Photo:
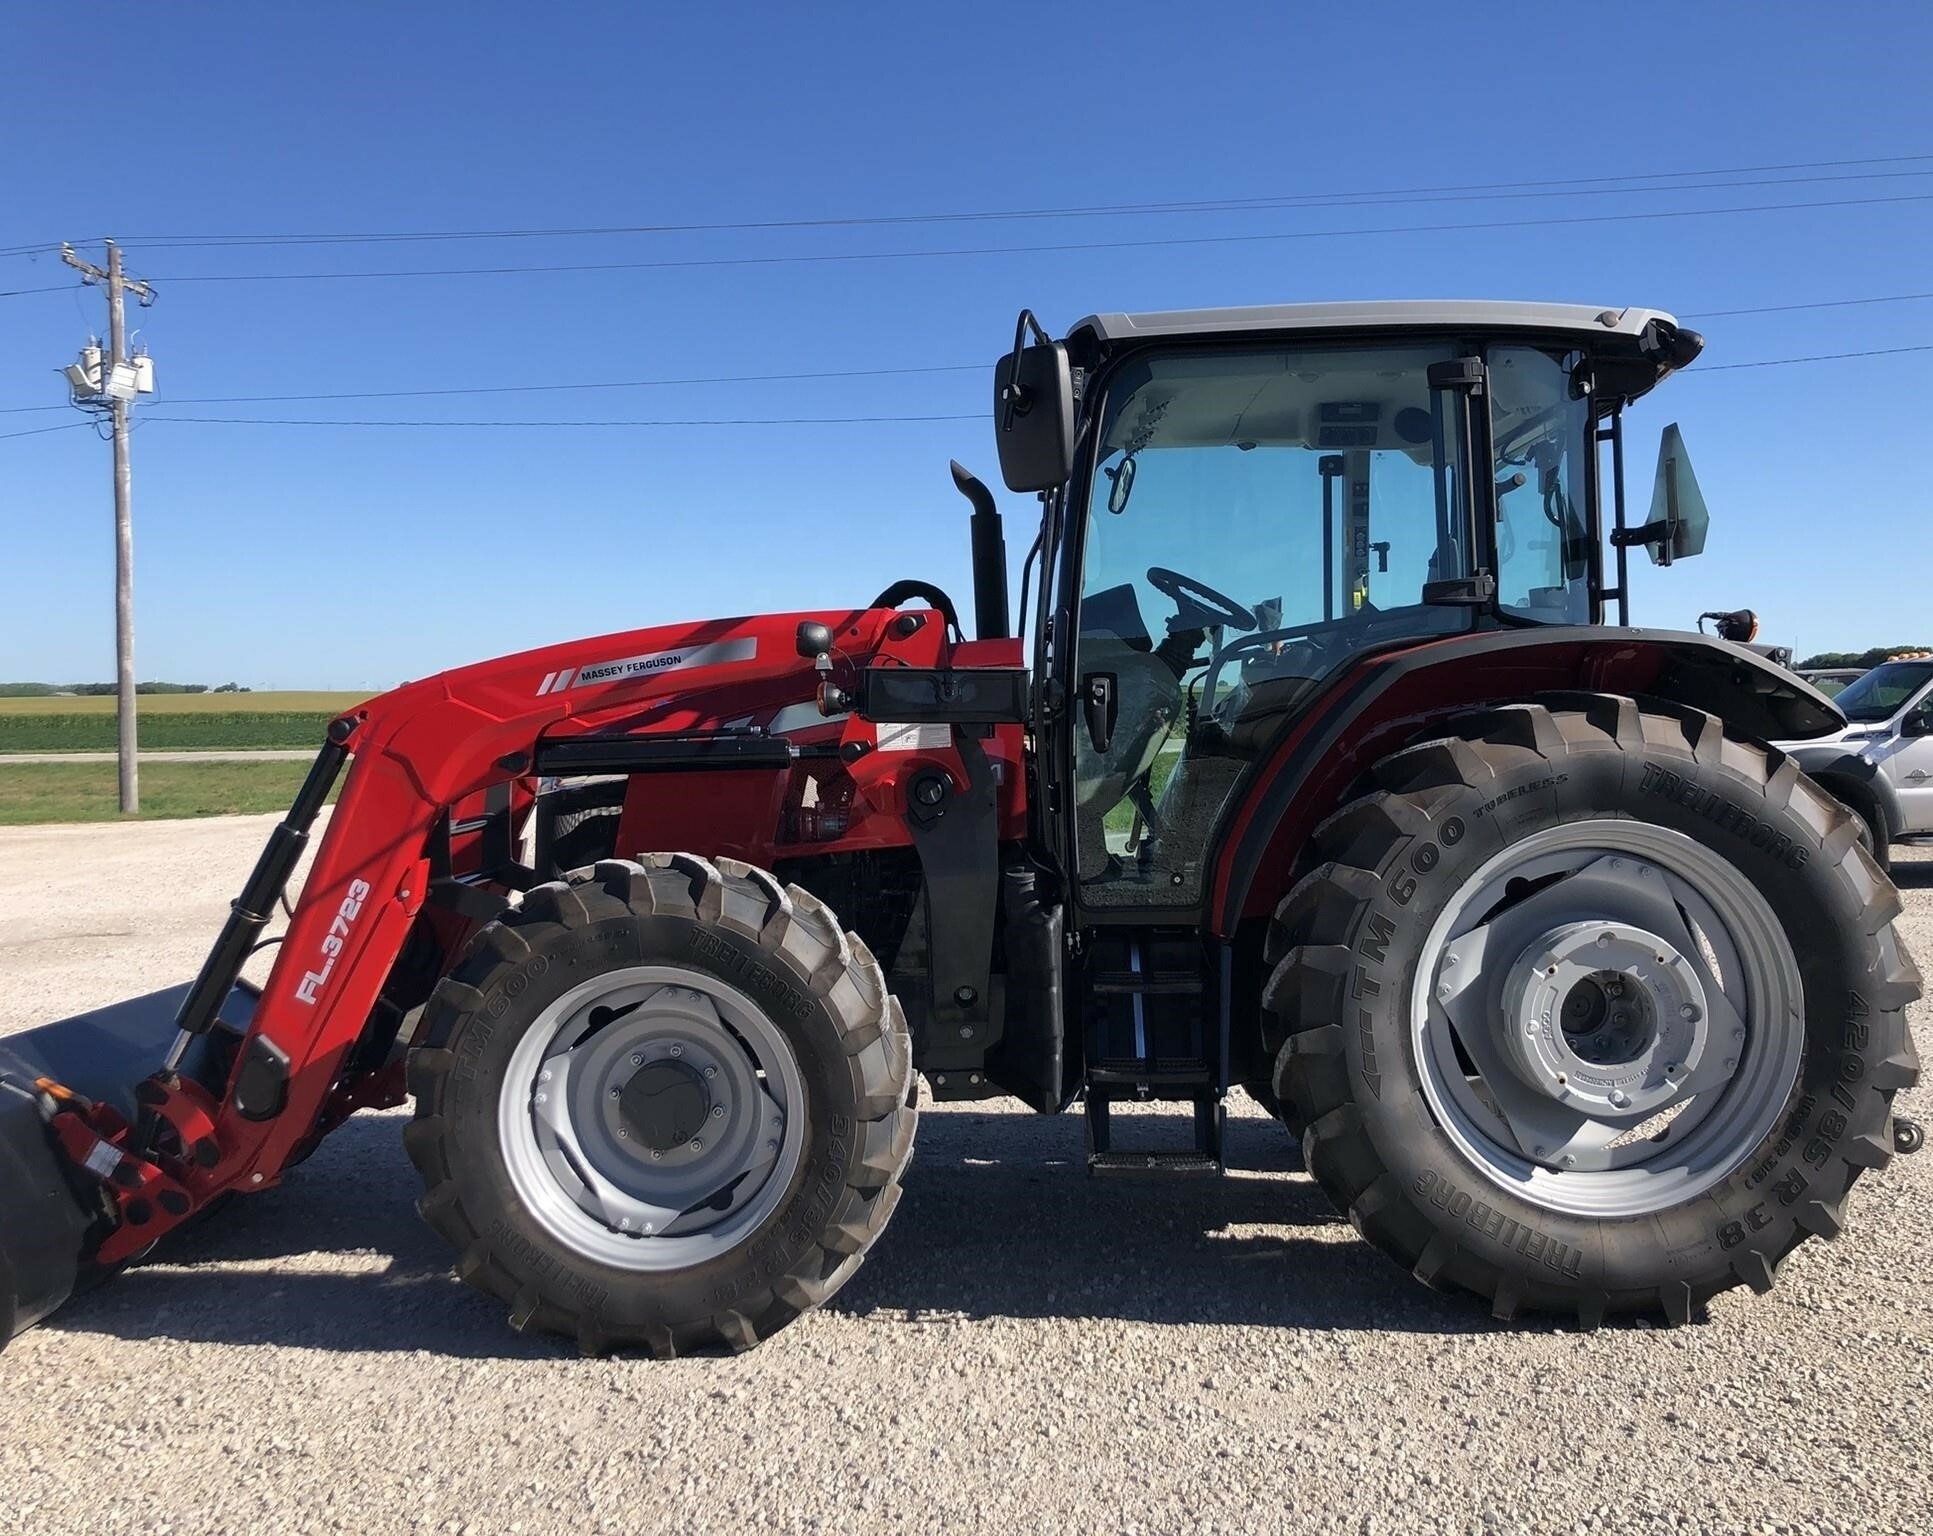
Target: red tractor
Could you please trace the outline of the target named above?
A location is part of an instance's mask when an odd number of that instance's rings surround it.
[[[1014,620],[1000,517],[987,488],[954,466],[972,508],[975,637],[944,591],[909,579],[864,606],[676,625],[557,645],[414,682],[339,717],[193,984],[0,1041],[0,1329],[18,1331],[226,1196],[268,1189],[355,1110],[416,1101],[405,1141],[462,1278],[503,1300],[513,1324],[666,1355],[754,1343],[836,1292],[861,1263],[899,1201],[922,1075],[938,1100],[1009,1095],[1048,1115],[1082,1103],[1094,1173],[1216,1174],[1228,1092],[1243,1086],[1299,1134],[1310,1172],[1365,1236],[1427,1284],[1475,1293],[1498,1314],[1658,1312],[1679,1321],[1734,1284],[1764,1291],[1797,1243],[1840,1231],[1850,1184],[1918,1140],[1890,1103],[1918,1072],[1903,1013],[1920,983],[1893,925],[1901,903],[1845,812],[1770,744],[1842,728],[1832,704],[1792,674],[1718,637],[1626,628],[1629,550],[1663,564],[1701,549],[1706,519],[1677,430],[1668,429],[1648,518],[1625,517],[1623,412],[1701,350],[1701,338],[1656,311],[1481,303],[1391,303],[1091,317],[1054,342],[1027,316],[995,375],[994,426],[1005,483],[1042,503]],[[239,983],[333,785],[343,788],[263,988]],[[1114,1105],[1154,1099],[1193,1110],[1186,1144],[1124,1147]]]

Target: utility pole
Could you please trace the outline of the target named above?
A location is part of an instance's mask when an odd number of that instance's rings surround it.
[[[78,257],[69,245],[62,244],[62,261],[80,271],[89,284],[105,284],[108,299],[109,347],[100,367],[98,381],[89,389],[84,354],[80,379],[68,373],[75,387],[74,404],[110,414],[111,423],[115,525],[118,789],[120,812],[130,815],[139,809],[132,585],[131,474],[129,458],[129,419],[134,395],[152,388],[150,372],[132,366],[127,355],[124,301],[126,291],[133,290],[144,308],[153,302],[154,293],[146,283],[125,280],[120,247],[108,241],[106,270]]]

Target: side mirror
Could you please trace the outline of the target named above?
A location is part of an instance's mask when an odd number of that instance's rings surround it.
[[[1011,491],[1027,493],[1052,490],[1065,483],[1072,471],[1075,416],[1072,369],[1064,347],[1049,340],[1028,311],[1022,311],[1013,350],[995,366],[995,438],[1004,482]],[[1026,344],[1030,328],[1036,339],[1033,345]]]
[[[1655,565],[1668,566],[1675,560],[1704,552],[1709,516],[1677,424],[1667,425],[1661,437],[1657,470],[1647,524],[1635,532]]]
[[[1902,737],[1924,737],[1933,734],[1933,715],[1924,707],[1908,714],[1902,718],[1899,732]]]

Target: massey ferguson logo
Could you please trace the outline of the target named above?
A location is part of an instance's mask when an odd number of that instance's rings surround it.
[[[676,670],[755,659],[757,652],[756,636],[595,663],[579,668],[566,668],[544,675],[537,691],[538,696],[560,693],[570,688],[601,684]]]
[[[296,1000],[309,1005],[316,1003],[319,991],[329,978],[336,959],[344,947],[351,928],[370,892],[370,887],[365,881],[358,879],[352,881],[320,946],[323,959],[319,969],[306,972],[296,990]]]

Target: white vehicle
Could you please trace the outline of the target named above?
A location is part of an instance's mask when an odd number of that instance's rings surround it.
[[[1815,780],[1859,815],[1868,829],[1869,845],[1883,867],[1890,844],[1902,838],[1933,835],[1933,656],[1888,661],[1862,675],[1833,699],[1848,721],[1846,729],[1825,737],[1781,744]]]

